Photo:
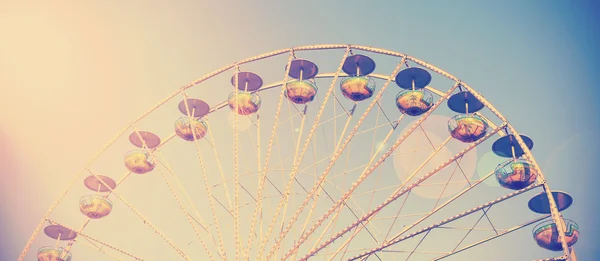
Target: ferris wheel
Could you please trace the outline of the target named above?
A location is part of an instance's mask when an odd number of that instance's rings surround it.
[[[579,238],[579,228],[575,222],[563,218],[561,212],[571,206],[573,199],[565,192],[551,190],[532,154],[533,140],[517,131],[483,96],[458,78],[426,62],[399,52],[357,45],[313,45],[280,50],[252,57],[221,68],[179,89],[133,121],[93,157],[73,179],[41,220],[20,256],[19,261],[36,258],[40,261],[103,260],[495,260],[493,249],[504,249],[515,259],[529,258],[534,253],[537,260],[576,260],[573,246]]]

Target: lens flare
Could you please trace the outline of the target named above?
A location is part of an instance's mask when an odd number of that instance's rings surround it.
[[[399,146],[394,155],[393,161],[396,172],[401,181],[411,183],[422,177],[435,169],[457,154],[469,145],[456,140],[452,139],[432,157],[435,150],[434,146],[438,149],[447,137],[450,137],[446,125],[450,117],[431,115]],[[454,162],[442,169],[415,188],[412,192],[424,198],[446,198],[456,194],[468,185],[467,179],[472,183],[472,178],[475,172],[477,160],[476,147],[461,158],[457,159],[458,163]],[[416,174],[409,180],[407,179],[417,171]],[[409,126],[413,126],[416,122],[409,123]],[[409,127],[401,131],[406,132]]]
[[[494,152],[490,151],[483,154],[479,159],[477,163],[477,167],[476,169],[479,179],[481,179],[493,172],[494,172],[497,166],[507,160],[497,156]],[[493,175],[486,179],[483,183],[488,186],[493,187],[497,187],[501,186]]]

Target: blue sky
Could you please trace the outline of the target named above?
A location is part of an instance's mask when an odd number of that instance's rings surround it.
[[[598,158],[600,142],[597,136],[599,104],[595,101],[600,93],[597,87],[599,18],[594,11],[600,9],[599,4],[593,1],[422,1],[417,4],[400,1],[350,1],[179,1],[175,4],[169,1],[114,1],[69,3],[65,2],[0,1],[0,28],[3,33],[0,45],[0,117],[1,176],[0,193],[2,227],[9,227],[2,234],[3,247],[2,260],[16,257],[39,219],[73,174],[123,126],[180,86],[229,63],[271,50],[310,44],[349,43],[384,48],[405,53],[433,64],[459,77],[485,96],[519,131],[528,135],[536,142],[533,152],[553,189],[567,191],[575,198],[575,204],[563,214],[579,223],[583,235],[576,247],[581,260],[593,260],[598,254],[595,247],[600,231],[593,216],[600,211],[595,200],[599,195],[595,186],[599,181],[595,164]],[[120,157],[119,151],[110,151]]]

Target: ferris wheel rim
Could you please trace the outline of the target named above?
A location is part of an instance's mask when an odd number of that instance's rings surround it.
[[[86,163],[84,169],[74,177],[73,181],[77,180],[96,160],[100,156],[116,141],[140,121],[157,109],[178,95],[184,93],[188,89],[193,87],[211,78],[241,65],[283,54],[288,53],[294,54],[295,52],[342,49],[347,48],[351,50],[356,50],[396,57],[400,57],[424,67],[457,83],[471,93],[489,109],[501,120],[506,123],[506,127],[515,133],[514,128],[499,111],[494,108],[484,97],[457,77],[435,66],[411,56],[402,53],[380,48],[376,48],[368,46],[347,44],[324,44],[320,45],[308,45],[282,49],[253,56],[228,65],[209,73],[194,81],[181,87],[175,92],[169,95],[153,107],[139,116],[114,137],[114,138]],[[41,220],[40,226],[48,220],[48,218],[56,206],[62,199],[74,182],[73,182],[65,189],[65,193],[58,198]],[[530,158],[535,168],[539,168],[527,147],[523,149],[526,158]],[[540,183],[549,194],[550,191],[543,175],[539,170]],[[24,256],[28,251],[31,243],[29,241],[19,260],[23,260]],[[219,109],[216,106],[208,110],[207,115]],[[169,141],[171,137],[163,140],[156,148],[158,148],[165,142]],[[40,229],[36,227],[36,231],[30,240],[35,238]],[[262,91],[267,86],[262,86],[256,91]],[[554,202],[553,198],[549,197],[550,205]],[[523,143],[520,137],[516,137],[519,143]],[[565,253],[568,254],[569,249],[564,249]],[[552,217],[555,218],[555,213],[552,213]],[[314,77],[318,77],[323,74],[319,74]]]

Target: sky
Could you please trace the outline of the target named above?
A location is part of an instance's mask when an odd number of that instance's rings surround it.
[[[417,4],[400,1],[219,1],[183,1],[53,1],[0,1],[0,192],[1,260],[15,260],[43,214],[83,165],[121,129],[179,87],[230,63],[272,50],[314,44],[354,44],[383,48],[404,53],[428,62],[458,77],[482,94],[521,132],[535,140],[533,153],[552,189],[568,192],[574,199],[573,205],[562,214],[580,225],[581,237],[575,248],[580,260],[592,260],[600,256],[595,246],[600,229],[594,216],[600,210],[595,199],[600,195],[595,186],[599,181],[596,168],[600,143],[595,131],[598,127],[599,111],[596,73],[599,67],[599,18],[594,11],[600,8],[595,1],[422,1]],[[83,231],[137,253],[148,260],[173,259],[177,255],[158,237],[138,220],[118,199],[114,198],[115,209],[111,215]],[[189,225],[182,215],[175,221],[169,211],[180,211],[157,172],[151,180],[136,176],[121,187],[125,196],[184,245],[194,237]],[[492,260],[509,257],[530,258],[552,257],[554,253],[539,249],[532,240],[529,228],[519,233],[456,256]],[[177,97],[139,124],[139,128],[151,130],[165,137],[172,132],[173,122],[181,115],[174,109],[182,97]],[[181,141],[163,151],[174,169],[184,173],[190,168],[198,169],[194,147]],[[88,193],[78,180],[75,188],[51,216],[78,227],[84,219],[76,208],[81,193]],[[118,180],[125,170],[119,163],[124,153],[134,147],[120,140],[98,162],[98,171]],[[230,90],[229,75],[207,82],[212,89],[190,90],[190,94],[200,97],[213,105],[225,100]],[[528,193],[521,201],[495,212],[496,222],[523,221],[536,217],[520,205],[534,194]],[[269,79],[281,80],[287,57],[281,56],[249,68]],[[344,51],[333,51],[325,55],[306,54],[306,58],[315,61],[323,72],[334,72]],[[75,244],[73,260],[103,260],[108,257]],[[446,213],[453,215],[480,204],[473,195]],[[279,93],[263,95],[263,111],[273,113]],[[390,74],[398,60],[380,58],[377,73]],[[55,243],[41,233],[26,258],[35,259],[36,248]],[[212,119],[216,129],[226,133],[228,122],[225,111]],[[204,191],[200,174],[187,179],[188,191]],[[432,84],[446,92],[453,83],[434,78]],[[269,116],[264,119],[261,140],[269,140]],[[478,148],[471,169],[487,155],[485,148]],[[207,200],[197,193],[197,203],[206,207],[206,219],[210,219]],[[230,136],[223,134],[214,138],[231,148]],[[447,236],[439,235],[427,242],[443,242]],[[186,248],[201,253],[198,242]],[[374,242],[360,239],[368,248],[377,246]],[[346,214],[339,222],[349,224],[351,217]],[[438,134],[441,142],[447,133],[442,127]],[[509,192],[495,187],[498,197]],[[244,146],[242,155],[253,155],[249,149]],[[255,164],[256,160],[244,158],[244,164]],[[208,170],[215,170],[214,162],[208,161]],[[323,83],[319,90],[324,93],[329,84]],[[294,142],[289,142],[287,152],[293,151]],[[346,122],[338,120],[338,128]],[[99,225],[105,221],[109,228]]]

